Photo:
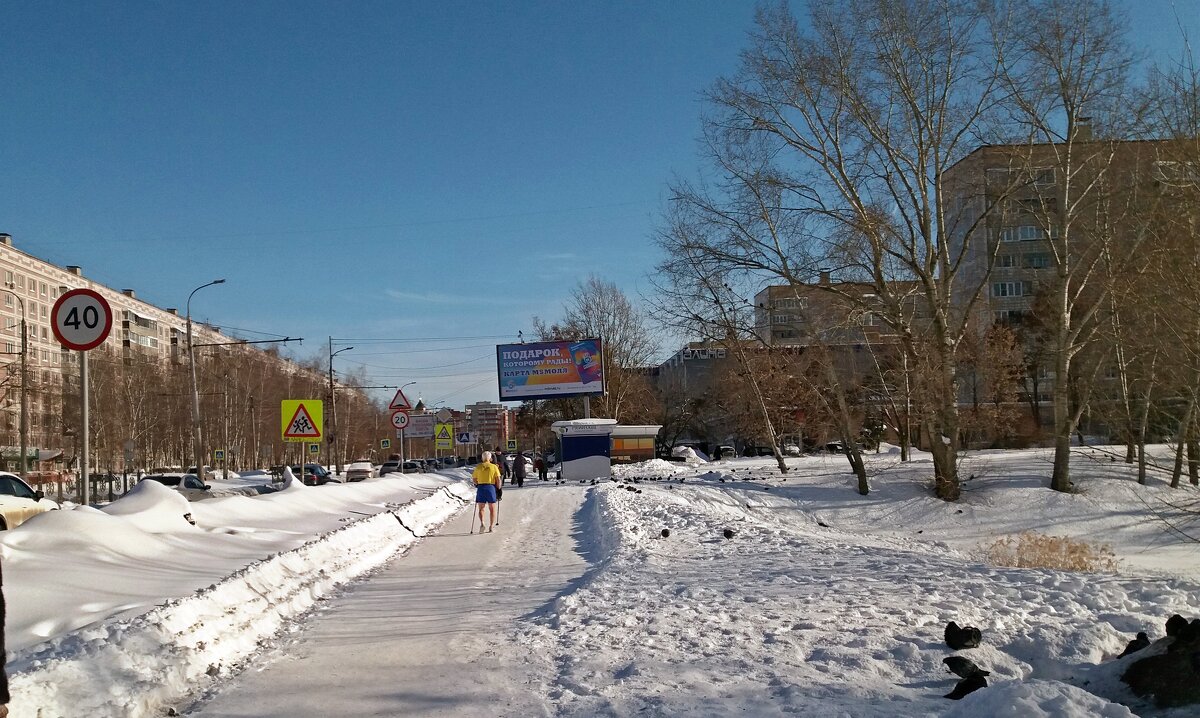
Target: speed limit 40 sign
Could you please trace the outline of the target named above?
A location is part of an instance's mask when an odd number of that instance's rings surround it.
[[[82,288],[68,291],[61,295],[54,304],[52,315],[52,327],[55,337],[64,347],[79,351],[88,351],[102,344],[110,333],[112,324],[112,313],[110,305],[100,294],[90,289]]]

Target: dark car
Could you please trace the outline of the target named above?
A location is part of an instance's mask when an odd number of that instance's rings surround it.
[[[303,484],[311,486],[316,486],[331,483],[341,483],[338,479],[331,474],[326,468],[319,464],[305,464],[304,469]],[[297,478],[301,478],[300,465],[292,465],[291,469],[293,473]]]
[[[378,475],[382,477],[390,473],[398,473],[400,470],[400,460],[390,460],[382,464],[381,464],[378,471]]]

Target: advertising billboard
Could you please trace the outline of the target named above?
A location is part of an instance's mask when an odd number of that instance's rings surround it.
[[[501,401],[518,401],[530,399],[548,399],[584,395],[599,395],[604,393],[604,369],[600,338],[583,340],[502,345],[497,346],[499,397]]]

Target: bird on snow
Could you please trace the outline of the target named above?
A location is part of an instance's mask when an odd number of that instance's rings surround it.
[[[950,656],[943,659],[943,662],[951,672],[957,675],[961,678],[966,678],[977,674],[983,676],[990,675],[990,672],[979,668],[976,664],[969,659],[961,656]]]
[[[960,680],[951,693],[945,695],[944,697],[955,700],[959,700],[974,691],[987,686],[987,682],[983,675],[977,673]]]
[[[735,533],[732,529],[726,528],[723,532],[724,538],[729,539],[733,538]]]
[[[944,634],[945,641],[949,647],[955,650],[978,647],[981,641],[981,633],[979,629],[974,627],[969,626],[959,627],[956,622],[952,621],[946,626]]]
[[[1124,657],[1141,650],[1151,645],[1146,632],[1139,632],[1135,639],[1131,640],[1121,654],[1119,654],[1118,658]]]
[[[1194,619],[1181,629],[1177,638],[1179,642],[1191,643],[1200,638],[1200,619]]]
[[[670,535],[670,530],[666,528],[663,528],[661,532],[661,537],[664,538],[668,538]]]
[[[1179,636],[1188,624],[1187,620],[1178,614],[1174,614],[1166,621],[1165,628],[1167,636],[1174,637]]]

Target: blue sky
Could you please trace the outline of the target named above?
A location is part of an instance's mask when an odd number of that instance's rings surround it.
[[[409,393],[453,406],[497,396],[492,345],[530,332],[532,315],[556,319],[575,285],[591,272],[616,283],[636,299],[658,258],[651,240],[671,177],[696,172],[701,93],[720,75],[733,71],[754,17],[753,2],[683,2],[64,2],[7,2],[1,7],[0,114],[0,226],[20,249],[61,265],[81,264],[87,277],[115,288],[134,288],[147,302],[181,308],[192,288],[220,276],[228,282],[195,295],[192,314],[221,326],[305,338],[292,352],[305,357],[323,351],[330,335],[355,348],[336,357],[338,369],[365,366],[382,384],[419,383]],[[1177,13],[1194,33],[1200,26],[1198,0],[1150,0],[1128,4],[1136,40],[1150,52],[1178,52]]]

